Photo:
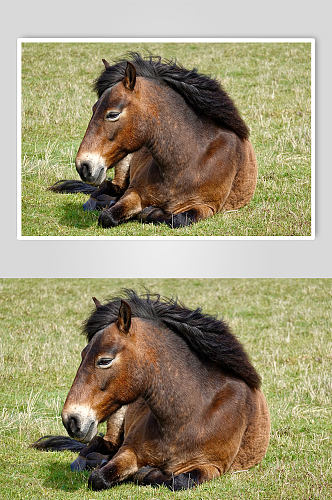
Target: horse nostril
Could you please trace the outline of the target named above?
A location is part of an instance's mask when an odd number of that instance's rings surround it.
[[[70,416],[68,420],[68,424],[69,428],[74,435],[75,435],[79,432],[80,428],[78,418],[75,416]]]
[[[92,172],[92,168],[89,162],[87,161],[85,161],[81,163],[81,167],[82,177],[86,178],[90,177]]]

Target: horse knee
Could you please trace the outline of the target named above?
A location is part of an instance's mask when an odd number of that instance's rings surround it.
[[[101,213],[98,220],[98,224],[105,228],[109,227],[113,227],[118,225],[123,222],[135,216],[142,211],[141,202],[141,197],[135,190],[128,191],[117,201],[117,203],[109,209],[104,209]]]
[[[98,225],[104,228],[114,227],[118,225],[119,223],[119,219],[113,217],[113,215],[110,209],[104,209],[100,214],[98,220]]]

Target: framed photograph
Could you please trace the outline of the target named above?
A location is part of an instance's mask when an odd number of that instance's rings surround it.
[[[23,38],[18,40],[18,159],[17,238],[22,239],[49,238],[86,239],[164,239],[314,239],[315,235],[315,145],[314,141],[315,125],[315,41],[311,39],[227,39],[199,38],[137,39]]]
[[[91,490],[108,489],[107,498],[132,499],[170,498],[174,490],[192,490],[182,493],[181,498],[206,499],[235,498],[277,498],[328,498],[330,462],[330,368],[331,320],[330,316],[331,280],[323,279],[115,279],[9,279],[0,281],[5,313],[3,323],[6,333],[1,340],[1,360],[6,366],[0,379],[2,414],[0,429],[3,440],[0,455],[3,464],[0,488],[3,498],[31,498],[38,498],[43,487],[43,498],[93,498]]]

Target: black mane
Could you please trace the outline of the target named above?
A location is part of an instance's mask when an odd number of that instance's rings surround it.
[[[241,117],[233,101],[223,89],[218,81],[210,77],[198,73],[196,69],[188,70],[177,64],[173,61],[164,60],[159,56],[149,56],[143,59],[139,53],[129,52],[129,59],[124,59],[117,62],[115,64],[104,70],[94,84],[94,89],[100,99],[104,91],[119,82],[124,78],[125,71],[128,60],[134,65],[138,76],[157,80],[161,83],[166,84],[181,95],[189,106],[191,106],[197,114],[206,116],[222,127],[226,128],[234,132],[242,139],[248,138],[249,134],[249,129]]]
[[[209,315],[202,313],[200,308],[192,310],[186,308],[176,300],[163,299],[158,295],[147,294],[140,297],[132,290],[125,290],[125,297],[131,308],[133,316],[161,323],[185,340],[189,347],[202,359],[211,361],[218,365],[226,372],[245,381],[250,388],[258,388],[260,384],[260,378],[255,369],[250,362],[248,357],[241,344],[231,332],[225,322]],[[117,320],[121,301],[121,297],[114,297],[110,302],[97,308],[84,323],[84,331],[89,342],[96,333]]]

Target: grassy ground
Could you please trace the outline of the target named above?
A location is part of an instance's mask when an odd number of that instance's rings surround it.
[[[319,279],[281,280],[79,280],[54,279],[50,280],[0,280],[1,287],[0,386],[0,499],[46,498],[63,499],[226,499],[304,499],[329,498],[330,458],[330,410],[331,316],[332,281]],[[75,455],[69,452],[59,453],[43,453],[27,448],[28,444],[44,434],[64,434],[60,416],[62,406],[80,361],[80,351],[86,342],[79,332],[81,323],[92,306],[91,296],[95,295],[102,301],[125,286],[141,290],[145,287],[168,296],[176,295],[189,306],[195,307],[199,305],[207,312],[223,316],[246,347],[263,380],[263,388],[270,407],[272,422],[271,440],[267,455],[260,465],[246,472],[230,474],[187,492],[172,493],[164,488],[139,487],[129,483],[113,488],[111,492],[92,493],[87,490],[87,473],[71,473],[69,466]]]
[[[277,43],[209,44],[177,43],[159,44],[153,43],[77,44],[24,43],[22,54],[22,235],[91,236],[119,236],[158,235],[177,236],[214,235],[237,236],[310,235],[310,198],[311,140],[310,117],[310,43]],[[104,229],[97,227],[98,213],[84,213],[82,207],[86,195],[57,195],[47,191],[46,187],[63,178],[78,178],[74,165],[75,156],[89,121],[95,97],[90,86],[103,67],[100,58],[116,58],[133,49],[169,57],[177,57],[178,61],[189,68],[195,66],[202,72],[218,78],[234,100],[251,130],[251,138],[258,159],[259,175],[256,193],[249,206],[234,212],[222,213],[187,228],[173,230],[164,225],[157,227],[136,222],[130,222],[116,228]]]

